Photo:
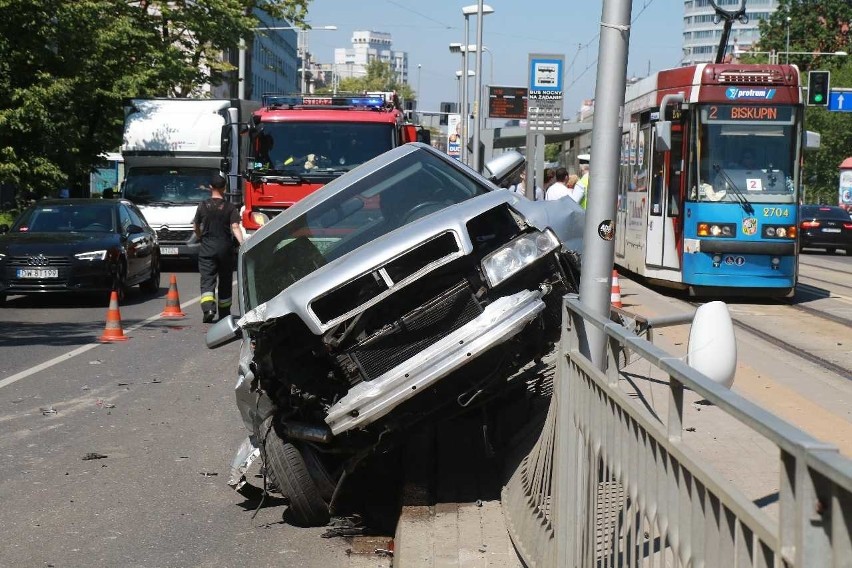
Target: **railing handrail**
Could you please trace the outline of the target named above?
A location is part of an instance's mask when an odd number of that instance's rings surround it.
[[[700,395],[742,423],[758,432],[787,452],[805,460],[808,466],[852,493],[852,461],[840,456],[838,447],[817,439],[802,430],[738,394],[723,387],[698,372],[679,358],[675,357],[642,338],[635,336],[622,326],[610,320],[605,320],[581,304],[576,294],[570,294],[565,299],[571,310],[581,316],[586,324],[590,324],[603,331],[609,337],[628,347],[687,387]]]

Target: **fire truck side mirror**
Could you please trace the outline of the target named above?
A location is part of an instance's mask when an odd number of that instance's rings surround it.
[[[656,125],[655,134],[655,149],[659,152],[664,152],[671,151],[671,121],[658,121]]]
[[[427,129],[421,128],[417,130],[416,135],[417,141],[431,146],[431,132]]]
[[[417,136],[416,127],[411,124],[406,124],[402,126],[402,135],[403,143],[413,142],[417,141]]]

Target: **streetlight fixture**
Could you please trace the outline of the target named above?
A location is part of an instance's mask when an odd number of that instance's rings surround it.
[[[302,53],[302,93],[304,93],[305,75],[305,58],[307,42],[307,30],[296,26],[265,26],[261,27],[250,28],[254,31],[296,30],[298,31],[297,43],[302,44],[300,40],[304,37],[305,50]],[[245,99],[245,79],[246,57],[246,49],[245,40],[241,38],[239,44],[238,67],[238,99]],[[331,31],[339,29],[336,25],[328,25],[324,26],[317,26],[309,28],[315,30],[329,30]]]
[[[464,41],[462,45],[467,46],[470,44],[469,35],[469,16],[473,14],[477,14],[478,35],[481,36],[482,24],[482,15],[494,13],[494,9],[491,6],[483,4],[481,0],[477,4],[465,6],[462,9],[465,22]],[[462,114],[464,118],[462,122],[462,131],[464,143],[462,144],[461,157],[463,162],[467,164],[467,149],[468,105],[467,78],[462,83]],[[463,62],[463,70],[469,69],[467,58],[467,50],[461,50]],[[481,37],[476,43],[482,45]],[[479,72],[476,77],[481,77],[481,69]],[[481,56],[478,63],[481,65]],[[477,103],[480,97],[477,94]],[[478,158],[478,151],[476,155]]]

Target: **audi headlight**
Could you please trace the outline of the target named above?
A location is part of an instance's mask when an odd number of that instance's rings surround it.
[[[269,222],[269,217],[265,214],[261,212],[253,211],[251,214],[251,218],[254,223],[258,225],[262,226]]]
[[[561,244],[552,230],[548,229],[543,232],[535,232],[523,235],[491,253],[482,260],[481,265],[489,285],[493,288],[521,270],[558,248]]]
[[[75,254],[75,258],[79,260],[89,261],[93,261],[104,260],[107,254],[107,250],[97,250],[99,251],[94,251]]]

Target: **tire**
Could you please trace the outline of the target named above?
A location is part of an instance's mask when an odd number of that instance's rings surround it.
[[[113,277],[113,281],[112,290],[117,292],[119,304],[123,304],[127,296],[127,267],[125,261],[122,259],[119,264],[117,272]]]
[[[145,292],[151,294],[158,294],[161,284],[161,273],[159,263],[159,258],[157,258],[152,261],[151,276],[140,284],[140,289]]]
[[[323,498],[319,488],[311,476],[300,449],[292,443],[284,441],[270,424],[274,417],[269,417],[263,424],[261,432],[267,433],[264,442],[266,458],[280,486],[281,491],[290,501],[290,511],[294,524],[305,527],[316,526],[324,526],[329,520],[330,516],[327,502]]]

